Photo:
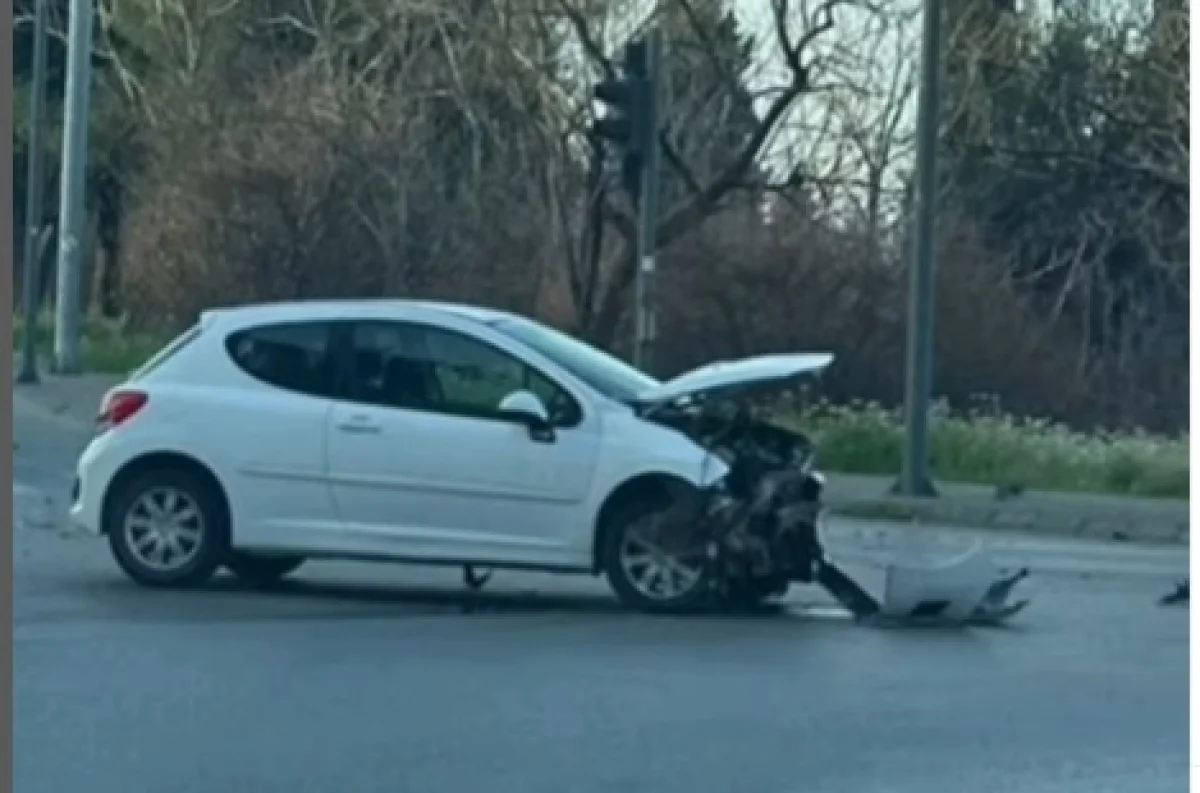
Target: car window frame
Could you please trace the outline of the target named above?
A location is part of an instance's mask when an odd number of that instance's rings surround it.
[[[230,330],[225,333],[222,346],[228,359],[238,371],[256,382],[287,394],[323,400],[337,400],[345,390],[343,367],[339,363],[338,337],[336,323],[330,320],[321,318],[303,319],[277,320],[244,325]],[[282,385],[266,379],[245,366],[235,353],[235,347],[238,340],[254,332],[296,327],[315,326],[324,326],[326,337],[325,358],[331,377],[327,393],[318,393]]]
[[[445,405],[438,409],[428,409],[416,407],[401,407],[378,403],[360,395],[356,367],[354,343],[357,327],[363,325],[398,325],[417,329],[421,333],[439,332],[481,345],[498,355],[513,361],[544,380],[567,397],[573,407],[570,422],[556,421],[551,424],[557,432],[574,429],[584,424],[587,414],[584,403],[571,389],[563,385],[560,379],[548,374],[543,368],[508,350],[488,339],[456,328],[418,318],[365,317],[338,321],[340,334],[334,336],[339,340],[338,351],[340,379],[343,385],[340,398],[352,403],[381,409],[412,412],[458,418],[508,423],[515,423],[498,412],[447,409]]]

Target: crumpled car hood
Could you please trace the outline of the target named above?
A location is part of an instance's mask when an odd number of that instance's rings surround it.
[[[711,395],[715,392],[727,393],[741,389],[793,380],[807,374],[815,374],[828,367],[835,357],[831,352],[762,355],[733,361],[714,362],[673,378],[659,385],[644,390],[638,394],[638,402],[645,405],[660,404],[699,394]]]

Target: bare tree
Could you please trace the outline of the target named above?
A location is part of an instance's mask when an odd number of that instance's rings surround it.
[[[883,246],[898,222],[902,221],[906,174],[912,166],[914,153],[917,50],[919,14],[914,10],[895,10],[868,15],[863,24],[863,35],[858,40],[856,63],[861,90],[841,92],[832,99],[838,121],[837,138],[850,148],[847,177],[841,180],[846,198],[854,210],[856,220],[867,240],[871,257],[878,260]]]
[[[771,0],[769,57],[778,64],[779,80],[756,90],[757,122],[731,162],[715,174],[695,173],[685,155],[667,144],[664,159],[689,187],[686,197],[676,205],[667,208],[657,231],[657,245],[665,248],[719,210],[730,196],[750,188],[759,193],[780,186],[759,175],[758,167],[776,139],[794,119],[790,116],[803,96],[835,88],[835,58],[819,46],[834,28],[839,11],[861,5],[855,0],[831,0],[794,6],[790,0]],[[581,331],[599,343],[612,345],[636,268],[633,255],[634,220],[630,212],[603,189],[603,182],[593,176],[591,184],[600,187],[589,195],[589,213],[602,216],[616,232],[619,242],[614,262],[602,279],[599,260],[580,262],[588,271],[571,277],[572,283],[583,285],[573,296],[588,301],[577,305]],[[560,0],[560,7],[593,74],[611,74],[615,67],[603,36],[607,20],[568,0]],[[698,19],[690,0],[672,0],[663,6],[656,6],[647,21],[652,22],[671,5],[687,20]],[[794,186],[803,179],[804,168],[794,168],[781,181]],[[744,75],[728,73],[724,76],[731,88],[743,85]],[[600,153],[595,144],[581,147],[596,159]],[[701,42],[704,31],[698,28],[693,31]],[[665,119],[667,129],[675,127],[672,118]],[[591,168],[594,175],[601,170],[593,161]],[[589,285],[603,283],[593,291]]]
[[[994,251],[1010,261],[1010,274],[1055,325],[1062,339],[1076,339],[1076,379],[1093,381],[1099,411],[1116,420],[1147,420],[1168,414],[1146,395],[1180,390],[1170,373],[1185,365],[1188,223],[1187,69],[1186,6],[1166,2],[1154,20],[1133,18],[1127,8],[1064,7],[1042,28],[1010,16],[1000,25],[967,19],[955,45],[952,84],[957,89],[948,134],[955,205],[962,219],[981,228]]]

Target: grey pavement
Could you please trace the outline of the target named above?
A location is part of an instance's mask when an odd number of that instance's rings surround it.
[[[483,594],[465,597],[453,572],[381,565],[312,564],[291,585],[273,592],[246,592],[224,580],[199,593],[140,591],[118,574],[103,543],[64,531],[59,516],[71,461],[86,436],[49,413],[18,405],[14,414],[14,490],[21,489],[14,529],[14,790],[18,793],[87,793],[337,792],[640,793],[721,793],[750,790],[768,793],[953,793],[1014,790],[1024,793],[1184,793],[1188,783],[1188,612],[1153,604],[1188,564],[1185,550],[953,531],[924,532],[919,541],[949,552],[982,536],[1013,563],[1026,562],[1035,570],[1035,604],[1012,628],[992,631],[874,630],[837,618],[819,593],[800,591],[785,610],[751,618],[656,619],[620,612],[599,581],[502,572]],[[862,577],[871,575],[873,558],[914,541],[904,527],[840,520],[831,541]]]
[[[834,473],[830,475],[827,499],[834,510],[849,516],[887,518],[928,525],[970,525],[978,528],[1109,541],[1186,545],[1190,542],[1189,500],[1160,498],[1140,498],[1100,494],[1028,491],[1017,497],[998,499],[994,487],[960,483],[938,482],[938,498],[908,498],[890,494],[891,480],[881,477]]]

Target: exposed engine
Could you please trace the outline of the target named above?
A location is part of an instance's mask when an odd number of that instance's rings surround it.
[[[815,468],[814,444],[804,434],[778,425],[767,412],[754,407],[756,396],[777,396],[781,385],[827,367],[833,355],[799,353],[770,355],[711,364],[674,379],[630,404],[639,418],[671,428],[704,448],[726,473],[713,485],[699,489],[681,483],[666,486],[668,492],[649,495],[629,522],[622,523],[609,544],[609,577],[635,604],[654,611],[686,609],[705,604],[751,605],[784,592],[794,582],[819,584],[854,616],[875,623],[922,623],[994,625],[1010,618],[1028,606],[1029,598],[1013,599],[1013,592],[1028,575],[1028,569],[1004,570],[979,540],[970,551],[936,565],[904,553],[882,567],[882,584],[877,597],[869,593],[831,561],[818,533],[825,479]],[[711,481],[710,471],[701,471],[700,480]]]
[[[782,594],[791,582],[812,582],[820,577],[825,563],[817,532],[824,478],[814,469],[815,457],[811,441],[801,433],[786,429],[761,417],[748,405],[724,402],[708,408],[694,405],[656,413],[646,417],[690,436],[731,469],[721,482],[697,495],[701,502],[677,513],[694,539],[704,539],[715,574],[710,578],[718,596],[737,601],[755,601],[771,595]]]

